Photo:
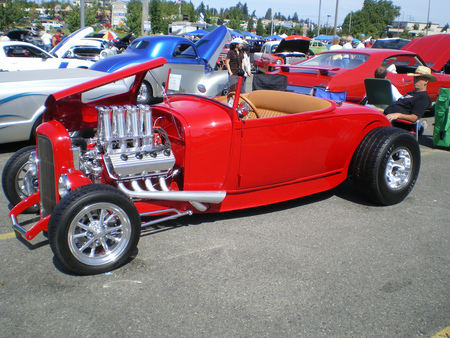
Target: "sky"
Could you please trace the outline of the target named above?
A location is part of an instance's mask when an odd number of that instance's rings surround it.
[[[284,16],[292,15],[297,12],[299,19],[309,19],[317,23],[319,12],[319,4],[321,1],[320,25],[325,25],[328,19],[329,26],[333,26],[334,22],[336,3],[338,1],[338,16],[337,25],[341,25],[346,15],[352,11],[355,12],[362,9],[364,0],[240,0],[242,4],[246,3],[250,14],[256,9],[256,17],[263,17],[268,8],[274,8],[275,13],[281,12]],[[438,23],[441,27],[450,22],[450,0],[392,0],[393,4],[401,7],[401,13],[398,19],[404,21],[427,22],[428,6],[430,4],[429,22]],[[239,0],[203,0],[204,5],[217,9],[235,6]],[[202,0],[191,0],[196,9]]]

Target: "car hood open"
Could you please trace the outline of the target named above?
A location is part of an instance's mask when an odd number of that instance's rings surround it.
[[[56,46],[49,52],[60,58],[64,56],[66,52],[80,40],[88,35],[93,33],[94,29],[93,28],[89,26],[90,27],[85,27],[78,30],[74,32],[65,38]]]
[[[213,69],[216,64],[217,60],[222,49],[228,40],[230,40],[231,36],[228,30],[225,26],[219,26],[214,30],[207,34],[196,43],[196,46],[198,50],[200,57],[204,58]]]
[[[297,39],[283,39],[278,46],[274,53],[293,52],[301,52],[307,54],[309,49],[310,42],[309,40]]]
[[[440,71],[444,66],[450,59],[450,34],[436,34],[419,38],[415,38],[403,47],[402,50],[412,51],[419,55],[427,64],[430,68],[436,71]]]

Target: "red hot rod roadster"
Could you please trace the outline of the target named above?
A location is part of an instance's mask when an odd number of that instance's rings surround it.
[[[151,106],[135,104],[139,87],[147,72],[166,63],[165,59],[159,58],[50,95],[47,100],[43,124],[37,128],[37,151],[29,157],[37,172],[38,189],[13,207],[10,213],[14,230],[30,241],[41,231],[47,232],[52,251],[66,269],[79,274],[93,274],[109,271],[125,263],[137,246],[142,227],[193,213],[214,213],[253,207],[289,200],[331,189],[350,177],[356,182],[356,188],[376,203],[388,205],[400,202],[409,194],[417,179],[420,165],[420,150],[414,137],[405,131],[392,127],[384,116],[366,107],[287,92],[264,90],[241,94],[239,80],[236,92],[226,96],[210,98],[181,93],[168,94],[162,103]],[[83,96],[87,91],[131,76],[135,78],[129,91],[90,101]],[[28,229],[19,223],[19,214],[39,204],[40,220]],[[91,137],[70,137],[81,131],[91,131]],[[167,83],[174,81],[168,77]]]

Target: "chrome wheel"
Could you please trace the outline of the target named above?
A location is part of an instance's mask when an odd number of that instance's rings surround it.
[[[131,223],[127,215],[124,210],[114,204],[106,203],[96,203],[82,209],[73,219],[69,227],[68,236],[69,249],[75,258],[82,263],[93,266],[103,265],[118,259],[127,248],[131,237]]]
[[[411,179],[413,163],[412,162],[412,156],[409,150],[405,148],[396,148],[393,152],[389,157],[388,161],[386,166],[385,175],[386,182],[391,189],[400,189],[407,185]]]

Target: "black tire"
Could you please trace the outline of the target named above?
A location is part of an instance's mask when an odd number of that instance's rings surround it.
[[[357,149],[354,156],[352,166],[352,175],[358,191],[364,195],[370,200],[381,205],[392,205],[403,201],[413,188],[419,174],[421,157],[419,145],[413,135],[401,129],[390,127],[381,127],[373,130],[366,135]]]
[[[103,273],[114,269],[124,264],[130,257],[136,248],[140,238],[141,226],[140,216],[135,206],[127,196],[117,189],[106,185],[94,184],[81,187],[71,192],[58,203],[49,220],[48,231],[50,246],[56,257],[65,268],[73,273],[85,275]],[[102,214],[102,221],[98,222]]]
[[[148,82],[144,80],[141,87],[140,86],[139,93],[137,99],[137,103],[140,104],[151,104],[153,101],[153,91],[151,86]]]
[[[28,146],[19,150],[11,156],[5,165],[2,174],[2,187],[5,195],[9,202],[14,206],[21,202],[24,198],[37,191],[38,188],[37,173],[35,169],[28,161],[32,152],[36,151],[36,146]],[[28,208],[24,213],[37,213],[39,209],[37,204],[35,206]],[[26,180],[30,184],[25,184]]]

